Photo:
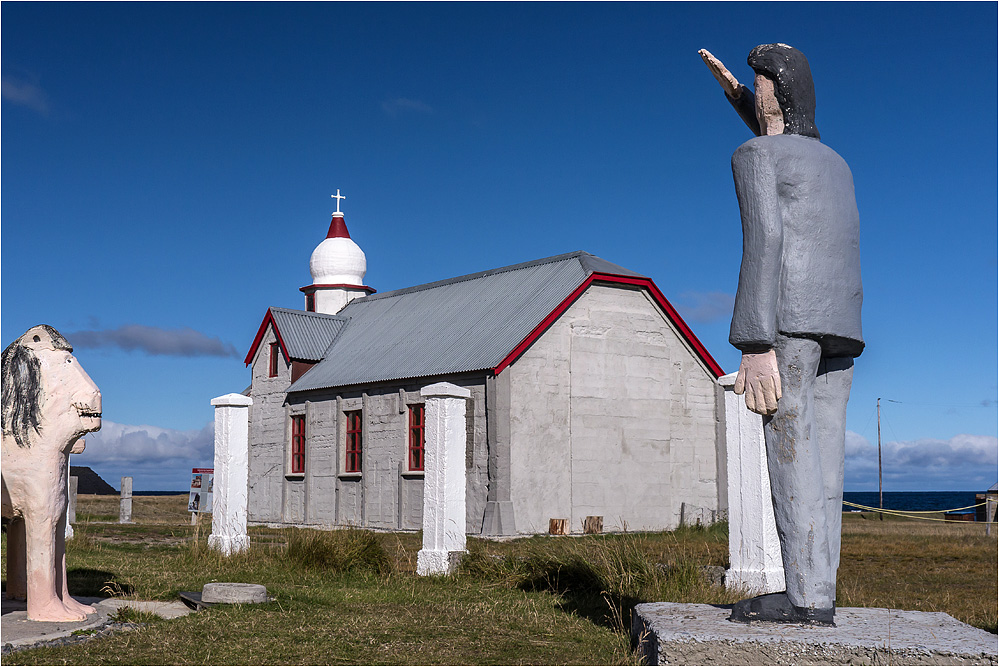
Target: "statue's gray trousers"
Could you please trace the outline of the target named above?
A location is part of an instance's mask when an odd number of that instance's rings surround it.
[[[821,609],[832,608],[835,598],[836,573],[839,563],[841,531],[846,409],[853,375],[853,359],[849,357],[823,357],[819,343],[811,339],[778,336],[774,345],[782,384],[782,394],[776,414],[763,420],[777,530],[780,540],[788,597],[794,606]]]

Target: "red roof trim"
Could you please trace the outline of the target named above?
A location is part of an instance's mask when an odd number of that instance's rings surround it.
[[[312,284],[298,289],[303,292],[308,294],[310,290],[314,291],[321,288],[326,289],[338,288],[341,289],[355,289],[364,290],[371,294],[376,293],[375,289],[368,286],[349,284]]]
[[[592,273],[546,317],[493,369],[494,374],[499,374],[522,354],[582,295],[589,286],[595,283],[618,285],[630,285],[639,287],[648,291],[659,306],[663,309],[671,323],[677,328],[716,379],[725,374],[722,369],[668,301],[651,279],[643,277],[626,276],[598,273]]]
[[[250,366],[269,324],[273,326],[276,337],[285,359],[290,359],[289,353],[274,319],[270,309],[269,308],[259,328],[251,347],[244,360],[246,366]]]
[[[350,236],[346,226],[344,218],[342,213],[333,213],[328,233],[326,238],[350,238]]]

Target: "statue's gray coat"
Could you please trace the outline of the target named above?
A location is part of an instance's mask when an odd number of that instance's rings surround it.
[[[864,346],[861,328],[862,293],[859,250],[859,220],[851,172],[842,157],[816,139],[795,135],[777,135],[752,138],[737,149],[731,161],[742,218],[744,245],[740,276],[729,341],[743,352],[760,352],[773,347],[778,334],[818,340],[824,356],[859,356]]]

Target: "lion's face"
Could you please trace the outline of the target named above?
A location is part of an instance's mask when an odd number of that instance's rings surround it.
[[[69,351],[49,348],[36,350],[41,365],[43,401],[41,431],[46,438],[52,437],[68,451],[77,439],[85,433],[99,430],[101,426],[102,400],[100,391],[73,355]]]

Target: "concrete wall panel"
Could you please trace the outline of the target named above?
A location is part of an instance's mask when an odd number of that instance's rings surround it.
[[[408,441],[409,405],[423,402],[418,390],[435,379],[405,381],[401,385],[391,383],[340,393],[329,390],[288,397],[285,392],[290,382],[290,368],[284,378],[267,379],[266,356],[254,364],[254,395],[265,399],[256,414],[251,412],[251,521],[300,525],[353,525],[387,529],[419,530],[422,526],[423,500],[423,473],[408,470]],[[480,529],[489,486],[485,394],[484,378],[481,374],[445,378],[471,391],[466,417],[466,519],[469,532],[476,534]],[[363,459],[361,475],[345,473],[346,428],[342,413],[352,410],[363,410]],[[307,415],[307,463],[304,477],[290,476],[290,414]]]
[[[248,522],[282,522],[284,469],[285,392],[290,383],[290,364],[283,358],[279,364],[277,377],[269,378],[269,363],[270,343],[277,341],[272,327],[269,327],[251,364],[251,396],[255,403],[250,407],[249,430]]]
[[[511,482],[519,532],[546,532],[549,518],[569,518],[572,532],[581,532],[585,515],[603,515],[605,530],[675,528],[682,502],[714,509],[718,507],[716,444],[716,401],[714,380],[651,299],[643,291],[596,285],[589,288],[511,367]]]

